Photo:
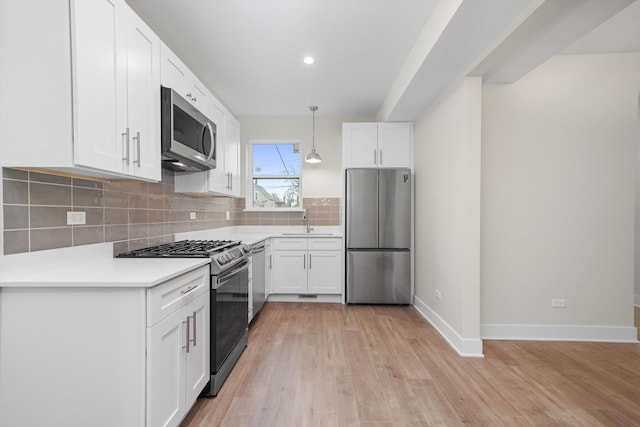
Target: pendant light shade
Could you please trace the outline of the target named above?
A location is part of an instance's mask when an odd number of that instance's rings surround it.
[[[305,157],[305,162],[313,164],[321,163],[322,161],[320,155],[316,152],[315,145],[315,111],[317,111],[318,107],[313,105],[308,108],[312,111],[313,128],[312,129],[312,149],[310,153]]]

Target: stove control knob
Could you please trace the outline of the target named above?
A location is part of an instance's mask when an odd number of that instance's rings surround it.
[[[217,257],[217,260],[220,265],[222,265],[226,263],[225,257],[222,255]]]

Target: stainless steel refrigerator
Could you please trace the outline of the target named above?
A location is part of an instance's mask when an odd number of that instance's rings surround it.
[[[411,304],[410,248],[411,238],[411,205],[412,189],[410,169],[346,169],[346,194],[345,233],[346,255],[346,303],[379,304]]]

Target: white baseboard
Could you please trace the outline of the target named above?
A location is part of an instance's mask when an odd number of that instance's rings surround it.
[[[418,298],[414,296],[414,306],[417,310],[443,337],[461,356],[470,357],[484,357],[482,350],[482,340],[478,339],[466,339],[461,337],[445,320]]]
[[[268,301],[275,302],[299,302],[322,303],[342,303],[342,295],[338,294],[334,295],[335,294],[317,295],[315,298],[311,297],[302,297],[296,294],[270,294],[267,299]]]
[[[636,294],[634,298],[634,304],[635,306],[640,307],[640,294]]]
[[[637,330],[635,327],[601,326],[563,325],[514,325],[492,324],[481,324],[481,337],[485,340],[522,340],[545,341],[570,341],[603,342],[637,343]]]

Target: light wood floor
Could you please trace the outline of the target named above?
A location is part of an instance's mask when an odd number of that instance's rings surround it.
[[[460,358],[442,338],[412,307],[356,306],[329,304],[267,303],[250,328],[249,345],[216,399],[199,399],[182,426],[275,426],[459,426],[640,426],[640,344],[622,344],[504,341],[484,341],[484,358]],[[636,308],[636,327],[640,327],[640,309]]]

